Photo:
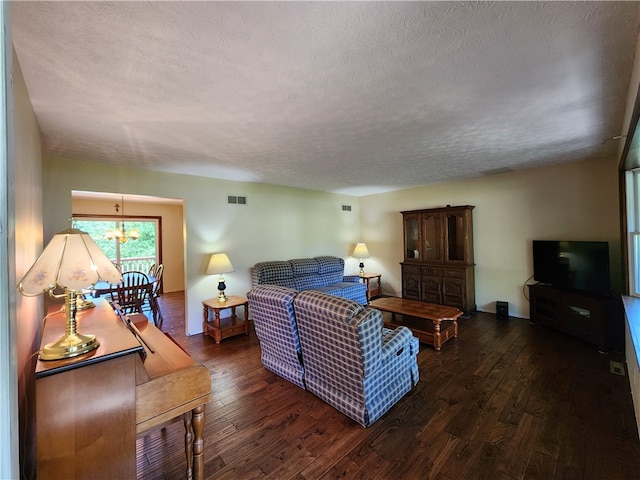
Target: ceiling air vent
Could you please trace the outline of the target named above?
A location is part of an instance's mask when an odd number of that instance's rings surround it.
[[[351,211],[352,209],[351,205],[342,205],[342,211]]]
[[[228,198],[228,203],[230,204],[247,205],[247,197],[245,196],[235,196],[229,195]]]
[[[479,172],[483,175],[487,176],[498,175],[512,172],[514,171],[512,168],[508,167],[499,167],[501,168],[492,169]]]

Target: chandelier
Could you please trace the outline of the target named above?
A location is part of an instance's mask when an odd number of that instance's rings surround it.
[[[125,228],[124,213],[124,200],[123,195],[121,200],[122,204],[122,211],[121,215],[120,228],[108,229],[105,233],[106,238],[109,240],[115,239],[119,241],[124,244],[129,239],[136,240],[140,237],[140,233],[134,228],[131,229],[127,232]],[[117,203],[114,206],[117,214],[120,210],[121,205]]]

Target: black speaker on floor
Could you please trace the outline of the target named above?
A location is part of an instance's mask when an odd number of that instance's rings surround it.
[[[509,320],[509,307],[508,302],[500,301],[496,301],[496,318],[499,320]]]

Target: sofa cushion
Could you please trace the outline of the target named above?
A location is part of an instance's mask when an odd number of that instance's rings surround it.
[[[293,274],[294,277],[309,275],[318,275],[319,271],[319,264],[317,260],[313,258],[303,258],[299,259],[293,259],[288,261],[291,265]]]
[[[270,261],[257,263],[252,269],[253,285],[272,284],[288,287],[286,288],[295,288],[293,284],[293,269],[291,264],[286,261]]]
[[[316,274],[310,275],[298,276],[294,278],[294,288],[299,291],[312,289],[317,287],[321,284],[322,276]]]
[[[309,290],[317,291],[355,301],[363,305],[367,303],[366,294],[366,285],[360,283],[344,282],[338,282],[326,286],[309,288]]]
[[[334,272],[339,272],[342,276],[344,269],[344,260],[341,258],[329,256],[319,256],[314,258],[318,261],[319,268],[318,272],[321,274],[331,273]]]

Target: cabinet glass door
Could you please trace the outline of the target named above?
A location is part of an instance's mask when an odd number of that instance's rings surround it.
[[[423,235],[423,241],[424,261],[442,261],[442,228],[441,223],[442,216],[440,212],[434,213],[426,213],[422,215]]]
[[[405,258],[419,260],[421,259],[420,244],[419,219],[417,215],[407,215],[405,218]]]
[[[446,217],[447,239],[447,261],[465,261],[465,244],[466,238],[464,214],[448,213]]]

